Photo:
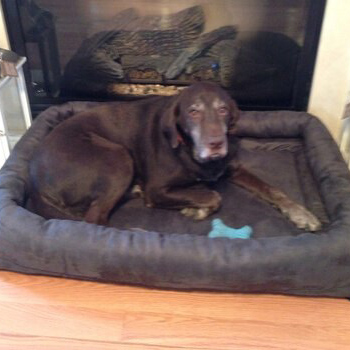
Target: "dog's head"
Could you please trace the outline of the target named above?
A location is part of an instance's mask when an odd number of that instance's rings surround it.
[[[172,147],[176,148],[182,138],[192,147],[193,158],[198,162],[202,163],[223,158],[228,154],[228,144],[227,135],[233,132],[234,128],[239,116],[239,111],[237,105],[227,93],[217,85],[212,83],[202,82],[190,86],[186,89],[176,98],[171,106],[167,111],[165,131],[170,139]]]

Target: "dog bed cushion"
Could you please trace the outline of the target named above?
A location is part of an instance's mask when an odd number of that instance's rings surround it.
[[[305,232],[298,229],[273,207],[237,186],[230,184],[223,179],[214,186],[223,195],[223,206],[219,211],[204,221],[196,222],[183,216],[177,211],[145,208],[141,199],[133,199],[117,206],[111,218],[109,227],[68,220],[46,220],[27,209],[28,162],[39,143],[58,124],[80,111],[92,107],[96,103],[82,102],[74,102],[50,108],[37,117],[29,131],[23,136],[0,172],[0,269],[24,273],[38,274],[175,289],[199,289],[244,292],[259,292],[350,297],[350,178],[348,169],[342,159],[337,146],[321,122],[316,118],[306,113],[285,111],[271,112],[243,112],[238,125],[240,144],[239,158],[246,167],[265,180],[287,192],[289,196],[310,209],[323,223],[323,229],[316,233]],[[252,226],[253,231],[252,239],[207,238],[214,218],[219,218],[231,227]]]

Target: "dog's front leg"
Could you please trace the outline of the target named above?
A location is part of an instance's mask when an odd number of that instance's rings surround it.
[[[146,205],[149,207],[156,207],[172,209],[179,209],[183,215],[194,218],[196,220],[201,220],[217,210],[221,204],[221,196],[215,191],[210,190],[203,185],[197,185],[181,188],[164,187],[150,188],[145,191],[145,195]]]
[[[251,173],[242,166],[231,168],[231,174],[230,179],[236,184],[246,189],[275,206],[297,226],[298,228],[307,229],[311,231],[318,231],[321,227],[321,223],[311,212],[301,205],[298,204],[292,200],[282,191],[268,184]]]

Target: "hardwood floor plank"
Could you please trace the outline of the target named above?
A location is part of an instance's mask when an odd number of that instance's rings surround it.
[[[72,349],[173,350],[191,349],[234,350],[253,350],[257,349],[280,350],[350,350],[350,301],[343,299],[290,297],[272,295],[259,295],[220,293],[166,291],[47,277],[26,275],[0,271],[0,349],[30,349],[41,350]]]
[[[112,342],[106,342],[71,339],[67,339],[44,337],[29,337],[1,334],[0,332],[0,350],[184,350],[184,348],[163,346],[158,346],[143,344],[127,344]],[[200,350],[198,347],[193,350]]]
[[[263,316],[259,319],[246,319],[242,316],[245,312],[238,312],[235,320],[228,322],[221,319],[197,317],[181,317],[170,314],[149,314],[129,313],[126,319],[122,338],[124,342],[158,344],[165,346],[173,344],[187,348],[198,347],[206,347],[212,349],[258,349],[262,348],[279,350],[290,349],[315,349],[319,350],[334,349],[345,349],[350,348],[350,326],[343,323],[330,324],[317,322],[316,324],[307,326],[302,322],[303,314],[299,315],[301,322],[295,324],[295,321],[280,323],[278,318],[273,321],[266,321]]]
[[[0,303],[0,333],[27,336],[40,336],[60,338],[83,339],[95,341],[112,341],[117,342],[121,339],[121,334],[124,318],[124,314],[103,312],[97,309],[90,309],[70,306],[64,307],[60,306],[40,305],[30,304],[30,301],[26,302],[22,300],[22,303]]]
[[[102,311],[125,312],[136,309],[140,312],[160,312],[168,313],[169,310],[176,315],[195,315],[225,319],[235,319],[238,311],[243,310],[245,318],[254,317],[261,306],[269,311],[264,316],[266,320],[274,321],[277,317],[280,322],[302,322],[306,325],[312,325],[317,322],[319,317],[340,317],[349,315],[350,309],[350,303],[344,299],[338,299],[336,302],[345,306],[334,311],[334,299],[326,298],[289,297],[274,295],[235,294],[231,293],[165,291],[161,290],[73,280],[58,278],[26,275],[7,272],[0,272],[0,301],[16,302],[29,299],[31,303],[46,305],[49,301],[50,305],[76,306],[97,308]],[[299,309],[303,310],[304,316],[302,321],[294,311]],[[176,309],[171,307],[176,303]]]

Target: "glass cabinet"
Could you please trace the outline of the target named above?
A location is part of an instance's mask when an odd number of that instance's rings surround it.
[[[5,76],[0,78],[0,167],[1,167],[17,142],[31,124],[31,115],[23,72],[23,66],[27,59],[21,56],[16,63],[16,68],[18,73],[18,77]]]

